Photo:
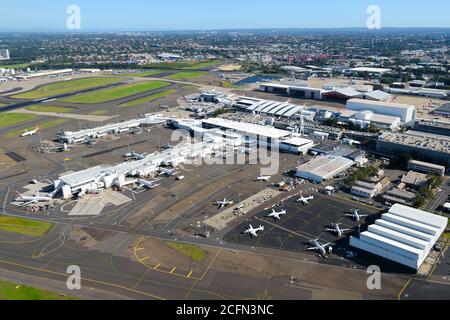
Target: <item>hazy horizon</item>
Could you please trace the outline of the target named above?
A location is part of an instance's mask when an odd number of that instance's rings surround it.
[[[237,0],[217,1],[198,0],[192,1],[174,0],[169,4],[160,0],[145,1],[141,0],[132,0],[125,3],[102,0],[94,1],[81,0],[73,1],[45,0],[37,2],[29,0],[17,0],[2,4],[2,18],[0,22],[0,32],[59,32],[66,31],[67,12],[68,5],[77,5],[81,10],[81,28],[78,32],[102,32],[189,31],[264,29],[346,29],[365,28],[368,17],[367,8],[373,4],[381,9],[381,28],[450,28],[450,20],[447,15],[450,10],[450,2],[443,0],[432,0],[425,2],[417,0],[410,1],[402,0],[393,1],[383,0],[374,1],[360,0],[348,0],[344,1],[326,0],[312,3],[305,0],[283,0],[283,6],[268,0],[248,0],[243,3]]]

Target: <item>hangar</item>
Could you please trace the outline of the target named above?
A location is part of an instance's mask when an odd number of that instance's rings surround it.
[[[362,233],[359,238],[355,237],[350,237],[350,245],[352,246],[409,267],[413,269],[418,270],[429,254],[431,250],[446,228],[448,223],[448,219],[443,217],[420,210],[398,204],[396,204],[374,224],[369,226],[367,231]]]
[[[355,162],[351,160],[344,157],[338,156],[319,156],[308,162],[298,167],[297,170],[296,176],[305,179],[315,182],[320,183],[325,180],[329,180],[343,172],[353,166]]]

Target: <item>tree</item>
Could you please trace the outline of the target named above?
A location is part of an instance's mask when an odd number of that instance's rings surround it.
[[[436,189],[442,187],[442,186],[444,182],[442,177],[435,175],[429,175],[428,178],[428,183],[429,187],[431,190]]]

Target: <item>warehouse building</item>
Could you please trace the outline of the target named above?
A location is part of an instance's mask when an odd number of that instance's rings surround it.
[[[347,101],[347,109],[355,111],[371,111],[377,114],[391,116],[395,117],[399,117],[403,123],[407,123],[411,122],[415,120],[416,114],[416,109],[413,105],[409,105],[394,103],[372,101],[361,99],[351,99]]]
[[[414,159],[418,159],[436,164],[441,164],[446,166],[450,166],[450,137],[413,131],[409,131],[405,133],[384,132],[378,139],[376,147],[376,151],[387,156],[396,157],[402,153],[411,155]]]
[[[450,117],[450,103],[446,103],[448,104],[445,104],[433,111],[433,114],[435,114],[439,116],[448,117]]]
[[[415,160],[410,160],[408,164],[408,169],[413,171],[420,172],[426,174],[434,174],[440,176],[444,176],[446,171],[446,167],[440,165],[436,165],[431,163],[423,162]]]
[[[394,131],[399,129],[401,124],[401,120],[399,117],[377,114],[371,111],[362,111],[344,110],[339,116],[338,121],[342,123],[351,124],[356,128],[360,130],[365,130],[372,126],[381,129],[386,129]]]
[[[355,164],[355,162],[347,158],[342,157],[338,156],[319,156],[308,162],[298,167],[296,171],[296,176],[304,179],[312,181],[318,183],[322,183],[323,181],[331,179],[347,170]]]
[[[275,117],[292,118],[296,116],[304,113],[304,107],[293,104],[289,102],[280,102],[276,101],[266,100],[244,97],[240,97],[234,101],[233,107],[237,108],[244,111],[259,114],[263,114]],[[308,118],[314,117],[315,113],[306,112],[305,116],[310,117]]]
[[[447,227],[448,222],[447,218],[436,215],[420,210],[397,204],[396,204],[374,224],[369,226],[367,231],[362,233],[359,238],[351,236],[350,241],[350,245],[354,247],[411,268],[419,271],[419,269],[440,237]]]
[[[448,122],[431,121],[425,120],[419,120],[415,122],[414,126],[414,130],[417,131],[429,133],[434,134],[450,136],[450,123]]]
[[[287,95],[291,97],[308,99],[315,100],[322,100],[322,94],[326,91],[322,89],[305,86],[301,84],[296,83],[284,82],[278,83],[264,83],[260,85],[260,91],[270,93],[274,93],[283,94]]]

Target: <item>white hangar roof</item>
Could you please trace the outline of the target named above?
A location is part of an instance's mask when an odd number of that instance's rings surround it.
[[[448,219],[443,217],[420,210],[397,204],[396,204],[373,225],[369,226],[368,231],[362,233],[359,238],[351,237],[349,245],[396,262],[414,269],[418,270],[425,260],[433,247],[446,228],[448,223]]]

